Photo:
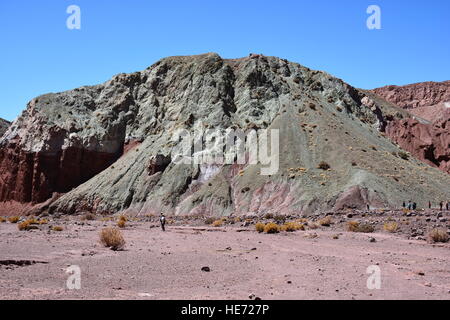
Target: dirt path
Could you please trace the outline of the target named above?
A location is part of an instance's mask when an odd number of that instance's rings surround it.
[[[251,294],[264,299],[450,299],[450,245],[430,245],[423,241],[408,240],[388,234],[361,234],[341,232],[338,239],[332,239],[338,232],[324,231],[306,231],[268,235],[231,227],[221,229],[178,227],[169,227],[165,234],[157,228],[150,228],[150,223],[132,223],[122,231],[127,242],[125,251],[115,252],[101,246],[98,242],[98,233],[106,223],[94,221],[81,226],[68,221],[63,232],[36,230],[28,232],[19,232],[16,225],[5,223],[0,225],[0,299],[248,299]],[[81,290],[68,290],[65,285],[68,276],[65,272],[69,265],[78,265],[81,269]],[[369,276],[366,271],[370,265],[379,266],[381,273],[381,290],[369,290],[366,283]],[[200,270],[206,266],[210,268],[210,273]],[[368,241],[372,236],[377,242]]]

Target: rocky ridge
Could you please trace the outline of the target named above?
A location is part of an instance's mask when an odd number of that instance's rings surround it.
[[[223,59],[215,53],[196,56],[164,58],[142,72],[120,74],[101,85],[80,88],[62,93],[44,95],[32,100],[22,114],[9,128],[0,141],[0,201],[36,204],[39,212],[74,214],[87,211],[105,214],[121,211],[138,214],[162,211],[175,214],[230,215],[278,213],[310,215],[325,210],[342,210],[346,208],[393,207],[411,198],[424,207],[429,200],[450,199],[449,176],[412,158],[406,160],[398,155],[402,150],[384,135],[391,132],[392,123],[410,118],[410,114],[370,92],[356,89],[324,72],[315,71],[284,59],[255,55],[240,59]],[[176,129],[192,130],[200,127],[224,131],[229,128],[252,129],[278,129],[280,133],[280,167],[276,174],[265,176],[260,174],[261,165],[239,164],[227,165],[213,164],[191,165],[174,163],[171,157],[178,144],[171,140]],[[321,162],[326,162],[330,169],[318,168]]]

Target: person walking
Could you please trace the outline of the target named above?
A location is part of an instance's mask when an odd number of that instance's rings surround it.
[[[161,213],[160,220],[161,227],[163,232],[165,232],[165,227],[166,219],[164,213]]]
[[[428,204],[429,209],[431,209],[431,201],[429,201]]]
[[[443,208],[443,203],[441,200],[440,205],[440,209],[442,212]]]

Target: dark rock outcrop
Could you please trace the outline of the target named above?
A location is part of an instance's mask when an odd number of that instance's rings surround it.
[[[0,118],[0,138],[3,135],[11,124],[9,121],[5,120]]]

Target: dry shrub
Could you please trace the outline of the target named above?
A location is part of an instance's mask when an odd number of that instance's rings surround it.
[[[59,226],[53,226],[52,229],[53,231],[57,232],[61,232],[65,229],[63,227]]]
[[[212,217],[209,217],[205,219],[205,224],[208,225],[209,225],[213,224],[216,220],[216,219]]]
[[[404,160],[409,160],[409,155],[405,152],[401,151],[397,153],[400,158]]]
[[[24,221],[18,224],[18,229],[21,231],[27,231],[31,229],[31,225],[29,221],[27,220],[28,221]]]
[[[399,227],[398,223],[394,221],[390,221],[385,223],[384,222],[384,227],[383,227],[385,231],[392,233],[394,233],[398,231]]]
[[[19,222],[20,218],[19,216],[11,216],[13,217],[9,217],[8,220],[9,222],[14,224],[18,222]]]
[[[305,230],[305,229],[304,225],[296,222],[286,222],[282,228],[283,231],[290,232],[294,232],[300,230]]]
[[[327,216],[323,218],[319,220],[318,219],[318,224],[322,226],[330,226],[332,224],[332,220],[331,216]]]
[[[30,225],[38,225],[39,223],[38,219],[37,221],[36,218],[30,218],[26,221],[28,221]]]
[[[81,220],[86,221],[93,221],[97,218],[96,217],[94,214],[91,213],[87,213],[81,217]]]
[[[435,242],[433,243],[440,242],[445,243],[449,241],[449,236],[446,230],[441,228],[434,228],[429,232],[428,237],[430,242]]]
[[[48,224],[48,220],[46,219],[42,219],[40,220],[39,221],[39,225],[41,225]]]
[[[221,219],[219,220],[217,220],[212,223],[212,226],[215,227],[221,227],[223,225],[224,221]]]
[[[265,214],[264,218],[270,220],[268,219],[273,219],[274,217],[273,213],[269,213]]]
[[[115,251],[121,250],[124,248],[125,242],[125,241],[119,229],[113,228],[106,228],[101,231],[100,236],[100,242],[106,247],[108,247]]]
[[[319,169],[325,170],[329,170],[331,168],[329,164],[327,162],[323,161],[319,163],[318,168]]]
[[[275,223],[267,223],[264,228],[264,232],[270,234],[279,233],[280,229],[278,225]]]
[[[126,224],[126,221],[124,220],[118,220],[117,225],[119,228],[125,228]]]
[[[256,231],[260,233],[264,232],[265,226],[265,224],[263,223],[257,223],[255,226]]]
[[[278,223],[284,223],[286,219],[286,216],[282,215],[275,215],[274,217],[273,215],[273,220]]]
[[[6,219],[2,217],[0,217],[0,223],[5,223],[6,221]]]
[[[368,224],[361,224],[358,222],[354,221],[350,221],[347,225],[348,231],[353,232],[367,233],[371,233],[374,232],[374,227]]]

